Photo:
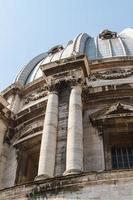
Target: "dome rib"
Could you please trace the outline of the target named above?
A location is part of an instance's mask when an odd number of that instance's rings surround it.
[[[98,40],[98,37],[94,38],[94,40],[96,48],[96,57],[94,58],[98,59],[99,55]]]
[[[108,58],[127,56],[133,56],[133,29],[128,28],[124,30],[119,34],[115,33],[117,32],[112,32],[108,30],[102,32],[102,35],[106,33],[106,37],[99,37],[101,36],[95,37],[96,38],[90,36],[86,33],[81,33],[76,36],[73,41],[71,40],[66,47],[61,49],[58,51],[51,54],[45,53],[43,53],[39,55],[34,58],[21,70],[16,79],[16,82],[18,82],[23,85],[27,84],[27,83],[31,82],[41,76],[41,70],[39,67],[40,65],[44,65],[49,63],[70,57],[73,55],[84,54],[87,56],[89,60],[97,60]],[[111,35],[107,35],[107,33],[109,34]]]
[[[82,33],[78,35],[75,41],[75,46],[74,51],[78,53],[85,53],[86,45],[88,39],[91,38],[87,33]]]
[[[108,42],[109,46],[110,57],[114,56],[112,54],[111,43],[109,38]]]
[[[40,54],[32,59],[23,69],[19,74],[16,79],[15,82],[19,82],[21,85],[25,85],[25,84],[29,77],[32,72],[39,62],[45,58],[48,54],[47,53],[43,53],[41,54]]]
[[[120,36],[119,39],[119,40],[121,44],[125,57],[127,54],[126,49],[122,40]]]

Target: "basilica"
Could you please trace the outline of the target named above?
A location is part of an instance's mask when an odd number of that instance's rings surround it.
[[[105,29],[101,32],[95,38],[85,33],[77,35],[74,39],[69,41],[65,47],[61,45],[54,46],[46,52],[36,56],[26,65],[21,69],[14,82],[0,93],[0,200],[80,200],[133,200],[133,29],[128,28],[119,33]]]

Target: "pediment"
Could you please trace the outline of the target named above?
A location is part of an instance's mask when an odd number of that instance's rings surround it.
[[[107,106],[105,107],[100,110],[96,111],[96,112],[91,114],[90,117],[90,118],[92,121],[96,121],[101,119],[112,118],[117,116],[117,117],[121,116],[120,117],[124,116],[124,117],[128,115],[132,115],[133,113],[133,106],[131,105],[129,105],[118,102],[118,103],[113,104],[109,106]]]
[[[115,104],[117,105],[112,105],[105,113],[105,115],[114,114],[130,113],[133,113],[133,106],[120,103]]]

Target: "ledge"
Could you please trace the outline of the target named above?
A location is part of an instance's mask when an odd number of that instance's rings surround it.
[[[65,176],[61,176],[57,177],[49,178],[41,180],[36,180],[32,182],[28,182],[21,184],[13,186],[6,188],[0,190],[0,193],[5,191],[12,190],[16,190],[22,187],[25,188],[29,188],[34,190],[36,186],[37,187],[41,189],[41,190],[48,191],[73,187],[77,188],[77,189],[82,187],[86,185],[96,185],[104,183],[107,184],[116,184],[117,182],[124,181],[132,181],[133,183],[133,169],[128,169],[126,170],[117,170],[93,172],[83,172],[79,174],[69,175]]]

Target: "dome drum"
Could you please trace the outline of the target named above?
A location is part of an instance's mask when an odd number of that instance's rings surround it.
[[[55,46],[48,51],[32,59],[21,71],[16,78],[15,83],[8,87],[2,94],[5,102],[4,107],[1,106],[0,132],[0,169],[2,169],[0,176],[0,186],[2,189],[0,192],[3,196],[5,200],[13,199],[18,200],[18,197],[22,199],[58,199],[63,198],[68,199],[106,199],[114,199],[113,193],[117,199],[122,199],[124,194],[124,198],[128,200],[129,194],[129,190],[133,185],[133,98],[133,29],[126,29],[120,33],[105,30],[95,38],[92,37],[87,34],[80,34],[76,37],[64,47],[60,45]],[[0,98],[1,105],[3,100]],[[133,199],[132,193],[130,199]]]

